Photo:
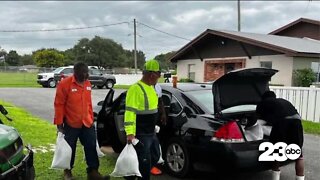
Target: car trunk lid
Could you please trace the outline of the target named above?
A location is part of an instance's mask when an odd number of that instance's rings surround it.
[[[241,69],[229,72],[218,79],[213,83],[212,91],[214,96],[214,110],[215,114],[221,114],[222,111],[228,108],[241,105],[255,105],[261,101],[261,97],[264,92],[269,90],[269,82],[271,78],[274,74],[278,72],[278,70],[265,68],[250,68],[246,69]]]

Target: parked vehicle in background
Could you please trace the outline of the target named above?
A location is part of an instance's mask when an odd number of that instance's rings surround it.
[[[102,89],[103,87],[107,87],[105,88],[109,89],[113,88],[114,84],[116,84],[116,78],[112,75],[104,74],[98,69],[89,67],[89,80],[93,87],[98,87],[96,88]],[[58,72],[54,73],[54,79],[56,82],[60,82],[61,80],[62,79],[72,75],[73,73],[73,67],[71,66],[67,66],[69,67],[60,67],[62,68],[60,72]]]
[[[15,128],[9,126],[3,125],[3,122],[0,118],[0,179],[9,179],[20,180],[18,179],[27,180],[35,180],[35,170],[33,164],[33,152],[31,149],[30,145],[26,146],[26,150],[24,153],[24,147],[23,142],[20,135]],[[4,107],[0,105],[0,113],[10,121],[13,120],[6,116],[8,113]]]
[[[65,78],[72,75],[73,73],[73,66],[65,66],[67,67],[62,67],[56,68],[60,70],[58,70],[54,72],[54,79],[58,84],[60,80],[61,82],[61,79]]]
[[[162,91],[162,97],[167,116],[167,122],[166,126],[160,125],[160,131],[158,135],[162,149],[162,153],[168,173],[179,178],[184,177],[191,172],[193,168],[206,167],[212,167],[218,172],[224,172],[231,173],[235,171],[259,171],[271,168],[270,164],[258,161],[259,153],[259,145],[263,142],[268,141],[269,137],[268,132],[260,134],[263,128],[270,129],[271,127],[264,126],[257,120],[255,111],[257,103],[260,102],[262,94],[269,89],[268,83],[271,78],[277,71],[273,69],[259,68],[254,68],[250,69],[243,69],[230,72],[221,77],[212,84],[178,83],[175,89],[171,83],[160,84]],[[126,92],[124,92],[118,97],[113,100],[114,90],[110,89],[104,101],[99,102],[100,108],[94,107],[94,114],[97,114],[97,137],[100,145],[111,145],[115,152],[121,152],[126,143],[126,136],[124,128],[124,121]],[[260,132],[255,136],[251,136],[255,132]],[[287,161],[284,164],[291,162]]]
[[[39,73],[37,76],[37,83],[43,86],[44,87],[48,87],[52,88],[56,87],[57,83],[57,82],[54,78],[54,74],[57,73],[62,73],[60,72],[64,70],[64,67],[60,67],[56,69],[52,72],[46,73]]]

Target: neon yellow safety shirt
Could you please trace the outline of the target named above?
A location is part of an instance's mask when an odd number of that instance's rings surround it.
[[[146,134],[150,134],[154,133],[155,125],[158,117],[158,97],[154,88],[152,85],[148,85],[140,80],[129,88],[127,92],[126,99],[126,107],[124,120],[126,135]]]

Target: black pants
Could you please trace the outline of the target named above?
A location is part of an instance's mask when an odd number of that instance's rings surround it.
[[[64,127],[65,139],[68,143],[72,149],[72,155],[70,165],[71,168],[73,168],[75,157],[77,141],[79,137],[79,139],[81,143],[84,147],[85,155],[87,166],[87,172],[89,172],[94,169],[98,170],[99,166],[99,162],[96,149],[96,136],[94,126],[92,126],[89,128],[82,126],[82,128],[73,128],[68,125],[65,123]]]
[[[284,142],[289,145],[290,144],[296,144],[301,148],[302,148],[304,139],[303,130],[302,124],[300,119],[284,119],[278,121],[273,125],[270,136],[270,142],[275,143],[280,142]]]

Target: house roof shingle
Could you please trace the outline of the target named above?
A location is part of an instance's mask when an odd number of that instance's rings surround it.
[[[285,30],[299,23],[303,23],[303,22],[316,25],[320,26],[320,21],[316,20],[309,19],[305,18],[299,18],[299,19],[288,24],[273,31],[268,34],[276,34],[280,33],[280,32]]]
[[[320,55],[320,41],[315,40],[306,38],[299,38],[282,36],[265,34],[247,33],[243,32],[231,31],[220,31],[222,32],[235,35],[239,37],[248,38],[248,39],[256,41],[265,43],[283,48],[294,51],[300,53],[319,53]]]
[[[197,43],[202,38],[210,34],[215,35],[245,43],[251,44],[257,46],[277,51],[282,53],[294,55],[303,54],[309,54],[319,56],[320,54],[320,41],[306,38],[299,38],[282,36],[267,34],[248,33],[244,32],[233,31],[221,30],[216,30],[208,29],[202,33],[194,39],[177,51],[170,59],[170,61],[175,61],[179,59],[177,58],[187,51],[191,49],[193,45]]]

